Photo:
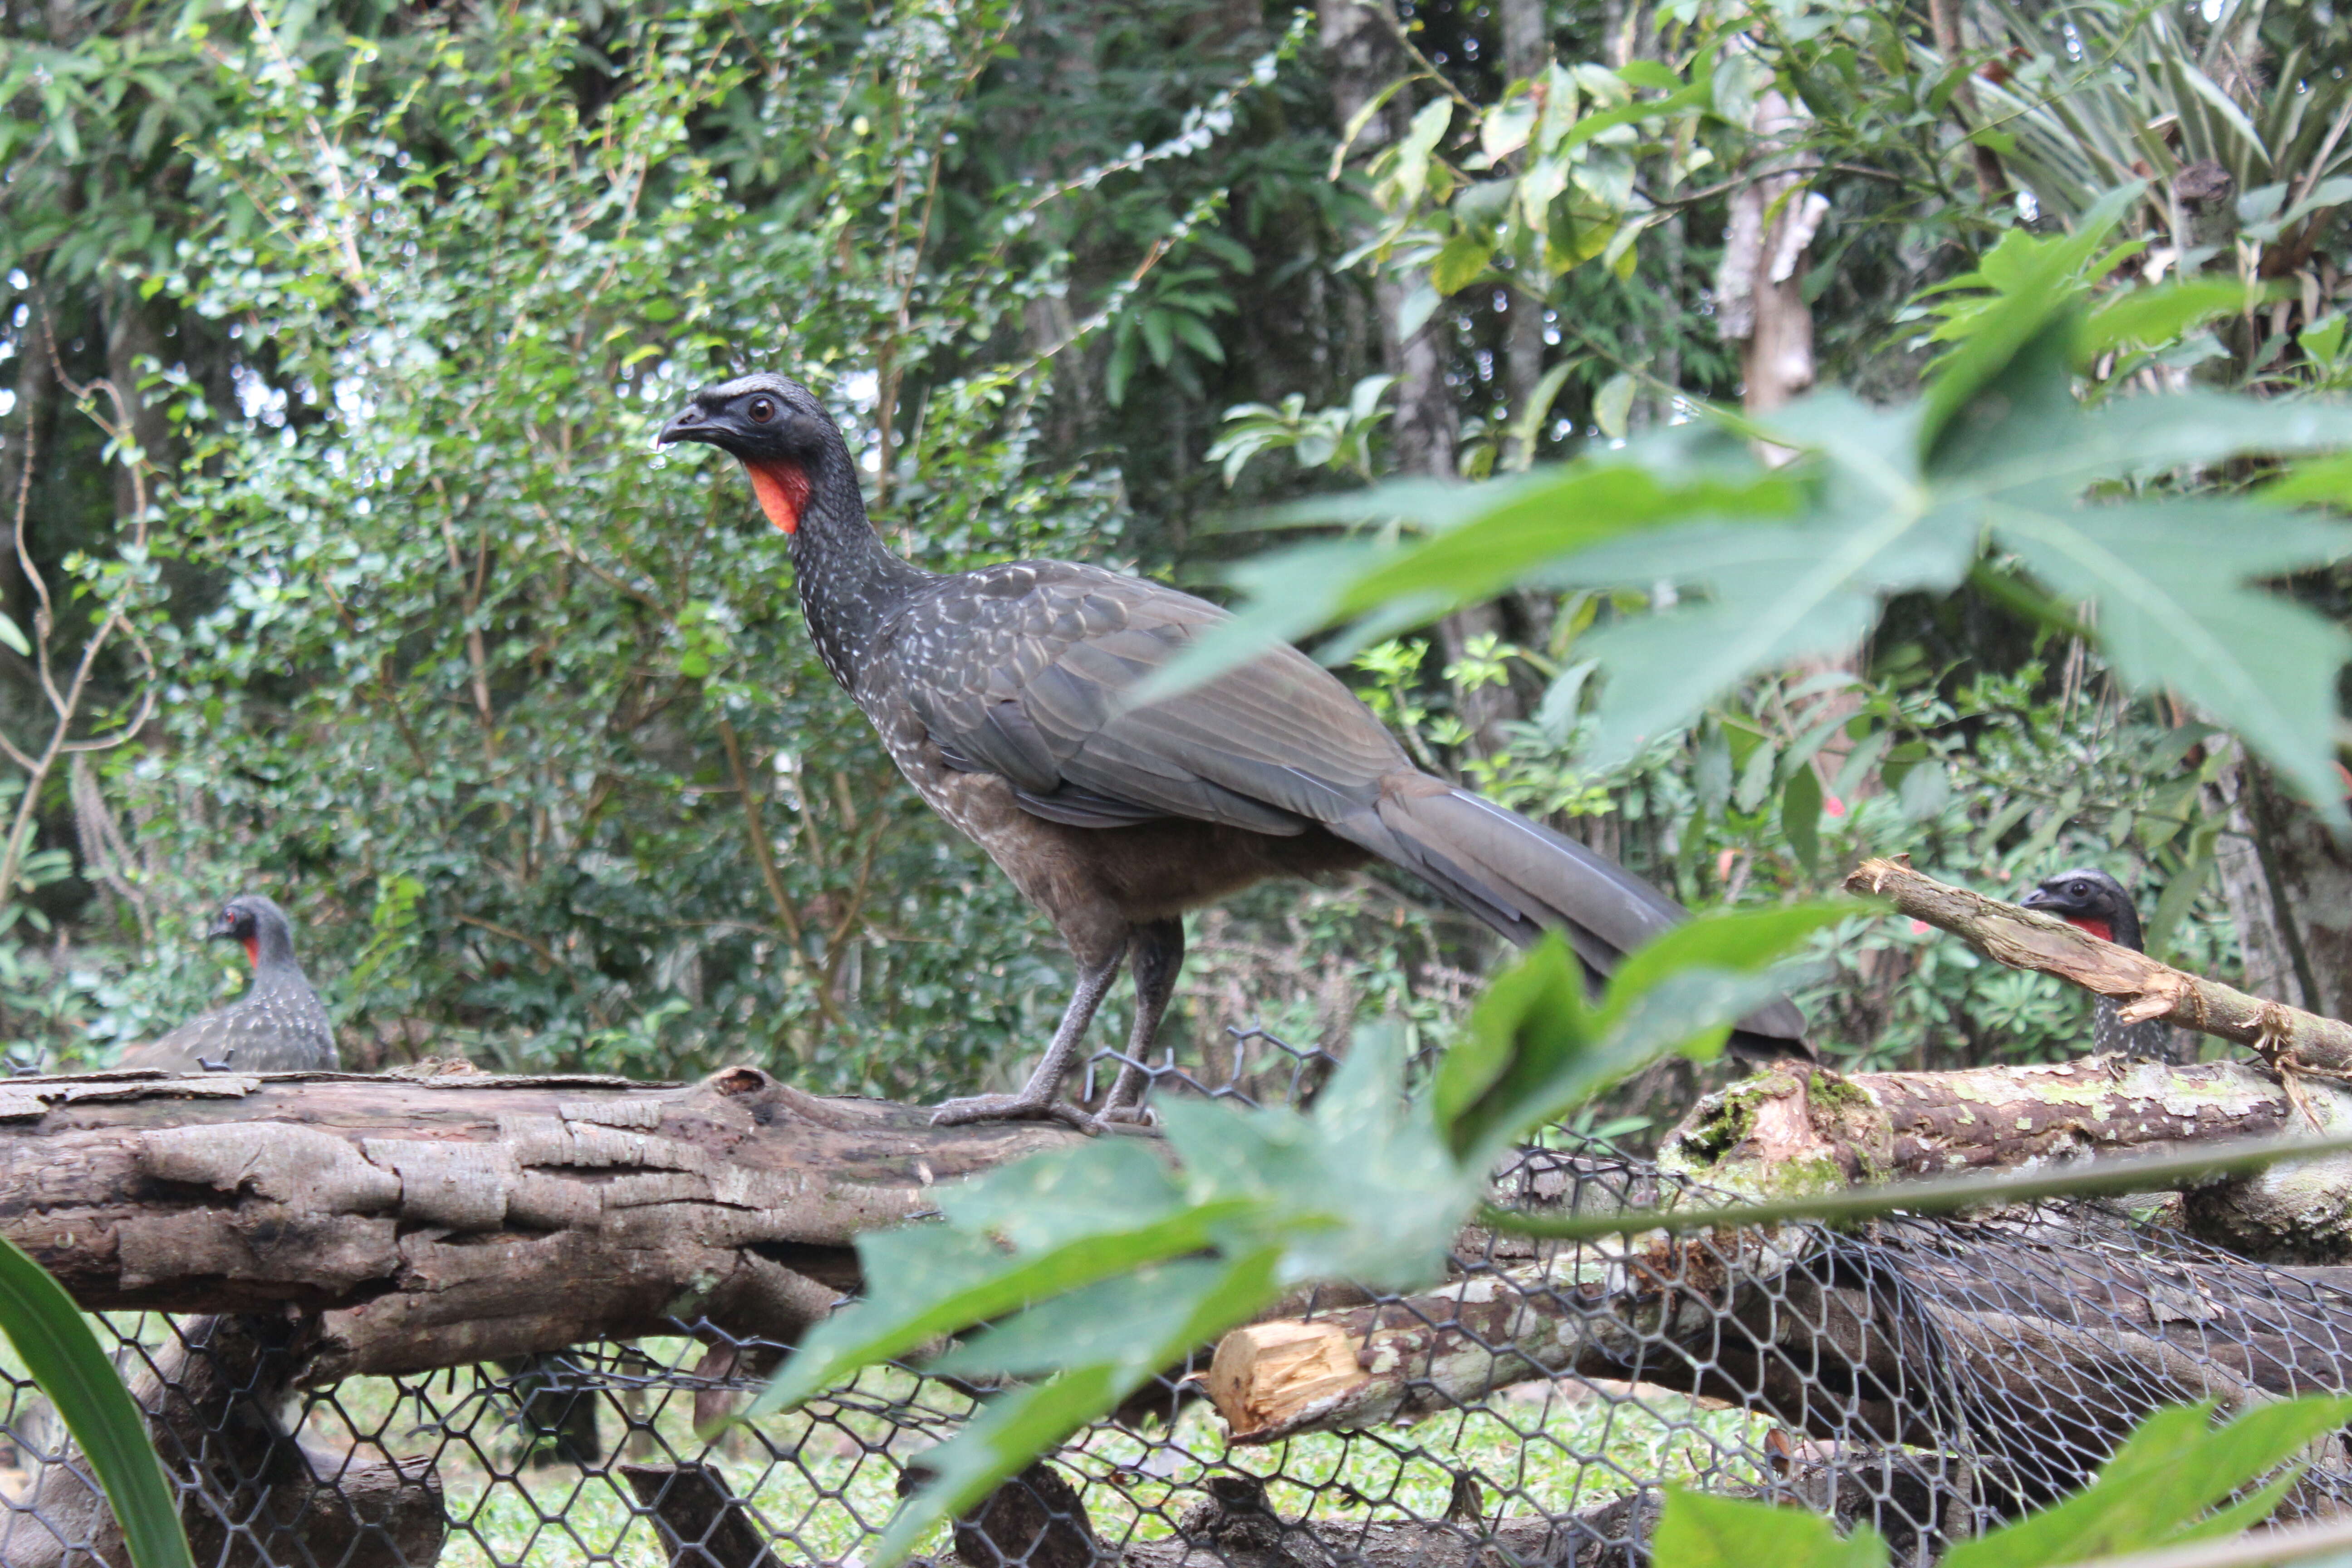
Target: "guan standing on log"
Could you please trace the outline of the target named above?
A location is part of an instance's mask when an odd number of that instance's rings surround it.
[[[2085,868],[2058,873],[2045,879],[2021,900],[2021,907],[2053,914],[2095,937],[2137,952],[2144,952],[2142,927],[2131,897],[2116,879],[2102,870]],[[2120,1021],[2116,1001],[2099,995],[2094,1009],[2094,1050],[2122,1053],[2132,1058],[2177,1063],[2195,1060],[2196,1037],[2157,1018],[2128,1026]]]
[[[247,893],[226,901],[206,933],[207,940],[236,940],[244,944],[254,973],[251,986],[237,1003],[205,1015],[154,1041],[128,1048],[117,1064],[118,1068],[261,1072],[332,1071],[340,1065],[330,1017],[296,959],[286,913],[268,897]]]
[[[928,805],[982,847],[1056,927],[1078,965],[1077,986],[1042,1062],[1021,1092],[949,1101],[938,1121],[1050,1117],[1092,1131],[1096,1120],[1057,1098],[1096,1010],[1124,963],[1132,966],[1138,999],[1128,1059],[1103,1115],[1139,1120],[1146,1061],[1181,965],[1183,912],[1272,876],[1328,872],[1386,859],[1518,944],[1559,928],[1594,973],[1685,916],[1678,906],[1611,861],[1519,816],[1414,769],[1395,740],[1335,676],[1296,649],[1280,647],[1179,695],[1130,710],[1120,697],[1226,616],[1217,606],[1160,584],[1087,565],[1045,561],[1007,563],[954,575],[932,574],[888,552],[867,521],[852,456],[831,416],[803,385],[760,373],[701,390],[663,427],[658,440],[710,443],[742,461],[765,516],[788,536],[799,598],[822,661],[875,725],[892,758]],[[1731,1047],[1743,1057],[1811,1056],[1801,1013],[1779,999],[1743,1020]]]

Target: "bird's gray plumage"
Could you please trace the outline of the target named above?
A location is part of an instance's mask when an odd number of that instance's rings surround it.
[[[283,910],[266,896],[245,893],[223,905],[207,937],[243,941],[254,963],[251,985],[236,1003],[204,1015],[153,1041],[127,1048],[117,1066],[196,1072],[210,1066],[250,1072],[332,1071],[340,1064],[331,1022],[294,953],[289,923]]]

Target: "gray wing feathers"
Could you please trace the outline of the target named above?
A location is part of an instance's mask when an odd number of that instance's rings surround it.
[[[1281,648],[1190,691],[1141,710],[1124,710],[1120,695],[1177,656],[1201,628],[1223,618],[1215,606],[1156,584],[1070,565],[1005,597],[987,580],[927,614],[917,605],[907,641],[934,651],[918,678],[896,681],[952,764],[1004,774],[1034,814],[1082,826],[1107,826],[1165,816],[1216,822],[1285,837],[1360,809],[1376,797],[1381,776],[1407,763],[1396,742],[1336,678],[1293,649]]]

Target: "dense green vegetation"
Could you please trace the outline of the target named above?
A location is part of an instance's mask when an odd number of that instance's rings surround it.
[[[0,487],[25,544],[0,570],[0,606],[32,652],[0,652],[9,771],[5,1034],[19,1055],[86,1062],[179,1020],[238,983],[189,940],[206,902],[245,886],[285,900],[357,1063],[461,1050],[490,1062],[671,1074],[755,1058],[821,1085],[930,1096],[1016,1071],[1064,995],[1063,958],[1000,878],[910,798],[806,647],[782,555],[731,474],[646,444],[684,389],[741,365],[786,368],[834,400],[898,545],[937,566],[1032,553],[1079,554],[1207,584],[1294,526],[1263,508],[1396,473],[1496,475],[1654,438],[1707,405],[1766,418],[1807,376],[1726,332],[1810,333],[1817,379],[1895,405],[2035,268],[2098,310],[2078,383],[2094,405],[2191,383],[2299,400],[2352,379],[2336,293],[2347,144],[2340,27],[2305,7],[2087,5],[1916,13],[1848,4],[1261,8],[1226,4],[523,7],[55,4],[0,10],[6,324]],[[2110,669],[2069,606],[2095,595],[2005,536],[1962,571],[1886,577],[1883,619],[1822,605],[1808,638],[1718,676],[1633,747],[1608,717],[1635,682],[1605,656],[1685,636],[1657,611],[1726,590],[1706,581],[1494,579],[1354,637],[1338,654],[1425,762],[1570,827],[1701,906],[1800,897],[1874,851],[1997,889],[2094,859],[2143,889],[2158,949],[2334,1012],[2352,969],[2340,861],[2306,802],[2331,743],[2310,669],[2293,718],[2254,731],[2176,670]],[[1251,1018],[1330,1042],[1373,1016],[1446,1032],[1496,952],[1401,880],[1266,889],[1200,921],[1177,1029],[1197,1043]],[[2064,1054],[2080,1035],[2080,1001],[1910,932],[1853,924],[1824,935],[1810,1003],[1835,1054],[1906,1066]],[[2344,607],[2326,542],[2248,564],[2328,616]],[[2135,483],[2242,486],[2263,470],[2218,460]]]
[[[1310,1122],[1175,1111],[1194,1185],[1111,1143],[1071,1158],[1135,1201],[1110,1231],[1033,1200],[1034,1168],[965,1198],[955,1224],[898,1236],[900,1291],[835,1321],[778,1397],[1029,1302],[987,1369],[1063,1373],[993,1407],[907,1528],[1297,1278],[1411,1281],[1477,1199],[1489,1155],[1655,1056],[1628,1100],[1679,1102],[1687,1045],[1801,938],[1820,963],[1805,994],[1833,1060],[1929,1067],[2074,1050],[2081,1001],[1905,930],[1800,904],[1870,852],[1996,889],[2095,860],[2142,890],[2156,950],[2327,1014],[2352,1002],[2352,858],[2339,850],[2346,536],[2326,511],[2352,498],[2343,210],[2352,200],[2352,38],[2332,9],[2284,1],[1491,0],[1486,5],[952,0],[892,6],[13,0],[0,5],[1,500],[15,547],[0,552],[0,1034],[17,1058],[80,1064],[182,1019],[236,982],[192,949],[201,910],[246,887],[286,901],[358,1066],[433,1052],[664,1076],[753,1058],[823,1086],[932,1097],[1015,1071],[1066,993],[1060,957],[1002,879],[912,801],[809,651],[782,554],[730,474],[646,444],[688,388],[755,364],[809,379],[838,409],[896,544],[931,565],[1067,553],[1236,588],[1261,635],[1319,636],[1423,762],[1580,834],[1700,906],[1758,906],[1638,969],[1591,1011],[1557,955],[1520,970],[1457,1030],[1496,953],[1402,881],[1266,889],[1202,918],[1177,1029],[1195,1049],[1247,1019],[1332,1044],[1382,1018]],[[2212,1498],[2125,1521],[2100,1512],[2144,1484],[2082,1501],[2072,1542],[2001,1549],[2018,1564],[2166,1540]],[[1151,1268],[1160,1318],[1110,1355],[1082,1331]],[[1419,1033],[1462,1043],[1409,1102],[1386,1071]],[[1681,1559],[1758,1521],[1685,1511]],[[1782,1557],[1873,1556],[1785,1521]],[[2186,1452],[2199,1417],[2146,1439]]]

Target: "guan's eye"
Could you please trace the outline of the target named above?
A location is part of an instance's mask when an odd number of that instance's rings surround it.
[[[2079,881],[2073,884],[2071,889],[2072,895],[2079,899],[2087,897],[2090,889],[2087,884]]]
[[[763,396],[753,399],[747,408],[750,418],[756,423],[765,424],[773,421],[777,412],[777,405],[771,399]]]

